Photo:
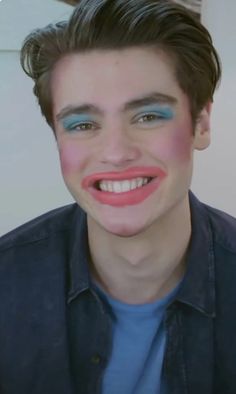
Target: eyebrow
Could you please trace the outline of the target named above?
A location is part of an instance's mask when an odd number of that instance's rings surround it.
[[[177,99],[173,96],[168,95],[161,93],[154,92],[152,93],[138,98],[125,103],[120,112],[125,112],[131,110],[133,110],[137,108],[155,104],[162,104],[160,105],[167,104],[173,106],[177,104]],[[93,114],[102,115],[105,113],[100,108],[92,104],[85,103],[80,105],[76,106],[69,105],[64,108],[56,115],[56,119],[59,121],[68,116],[78,114]]]

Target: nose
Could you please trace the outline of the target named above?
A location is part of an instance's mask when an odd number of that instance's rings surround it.
[[[113,128],[115,127],[109,129],[106,133],[104,133],[102,142],[100,146],[101,152],[101,162],[103,163],[110,164],[117,167],[121,167],[137,160],[141,157],[141,153],[136,141],[135,140],[134,136],[128,135],[128,131],[124,128]]]

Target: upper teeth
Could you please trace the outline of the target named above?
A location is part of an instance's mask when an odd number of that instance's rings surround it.
[[[143,185],[147,184],[150,178],[145,177],[147,178],[136,178],[131,180],[117,181],[106,181],[104,180],[99,182],[99,188],[103,191],[117,193],[127,192],[143,186]]]

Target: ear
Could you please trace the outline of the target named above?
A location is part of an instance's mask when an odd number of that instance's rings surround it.
[[[207,148],[210,144],[210,117],[212,105],[212,102],[208,102],[205,106],[201,111],[197,119],[195,127],[194,142],[194,149],[199,150],[203,150]]]

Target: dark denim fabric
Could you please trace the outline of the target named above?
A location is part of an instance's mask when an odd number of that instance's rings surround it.
[[[50,212],[26,224],[4,236],[0,240],[0,394],[100,394],[103,373],[109,359],[112,341],[111,323],[107,307],[92,290],[87,265],[89,254],[87,240],[86,216],[76,203]],[[201,203],[190,193],[192,220],[192,236],[188,254],[188,267],[185,278],[175,299],[166,312],[165,321],[167,333],[167,345],[163,372],[169,394],[236,394],[236,219]]]

